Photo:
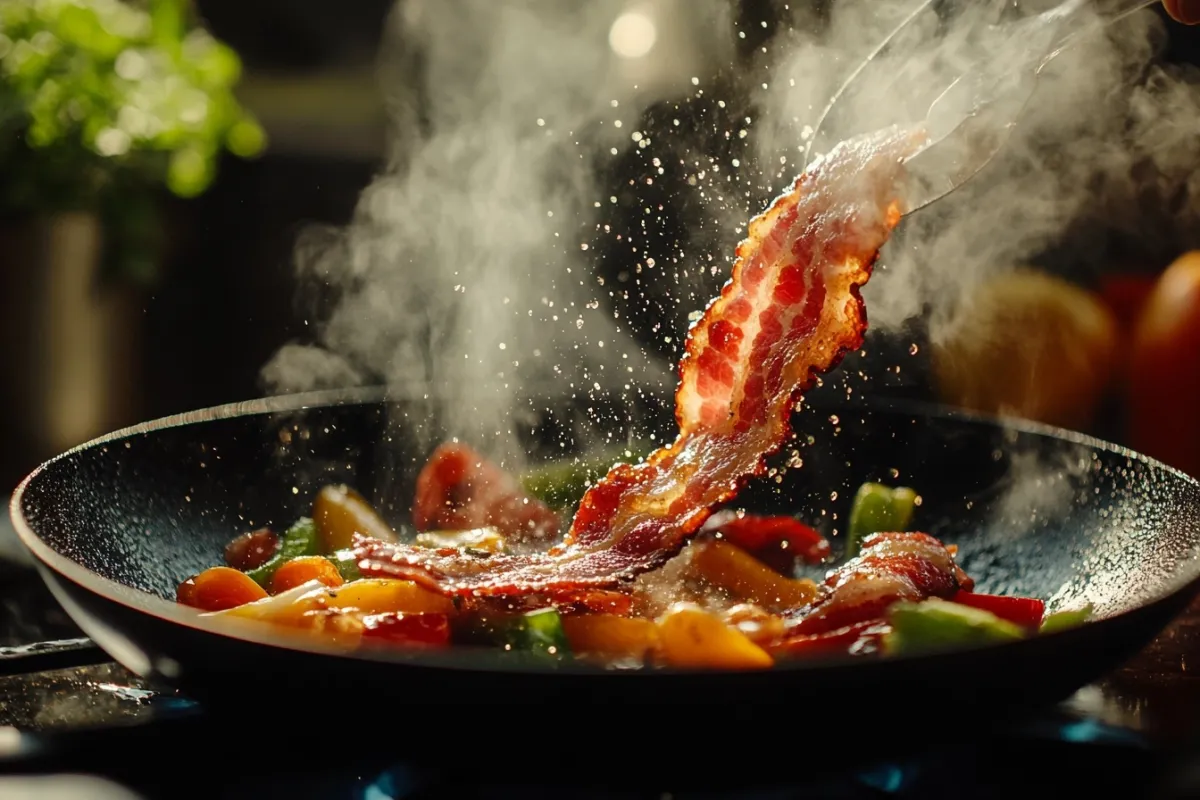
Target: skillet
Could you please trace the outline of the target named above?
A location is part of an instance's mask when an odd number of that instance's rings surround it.
[[[220,561],[224,546],[235,534],[266,524],[281,529],[308,512],[314,492],[326,482],[346,482],[363,492],[392,523],[404,524],[416,472],[442,436],[459,432],[486,450],[489,431],[450,429],[429,401],[398,398],[381,388],[284,396],[218,407],[145,423],[92,441],[46,462],[24,480],[11,501],[13,523],[49,588],[82,630],[132,672],[178,688],[218,714],[277,716],[312,707],[296,698],[333,698],[337,720],[403,718],[420,706],[437,705],[465,731],[477,716],[463,706],[503,705],[504,730],[551,733],[546,714],[582,721],[597,736],[603,720],[619,731],[623,747],[661,747],[668,738],[694,738],[690,720],[741,732],[765,718],[818,719],[821,739],[861,738],[864,720],[883,720],[898,743],[1014,715],[1061,700],[1139,651],[1187,604],[1200,588],[1200,483],[1147,457],[1089,437],[1028,422],[994,419],[906,401],[870,400],[807,407],[792,419],[803,467],[749,486],[736,502],[751,511],[796,513],[828,534],[845,519],[854,489],[866,479],[913,486],[923,498],[913,525],[960,547],[960,560],[982,591],[1036,595],[1058,608],[1092,602],[1099,618],[1079,628],[1010,644],[885,660],[847,658],[805,661],[756,672],[608,671],[571,664],[539,668],[509,663],[491,653],[348,655],[272,635],[270,629],[220,629],[171,601],[178,581]],[[580,401],[532,399],[512,433],[533,461],[587,450],[597,443],[672,433],[670,397],[644,396],[632,408],[620,398],[592,396]],[[669,727],[641,723],[651,706],[671,706]],[[513,736],[491,742],[501,752],[525,742]],[[417,748],[430,737],[410,736],[406,746]]]

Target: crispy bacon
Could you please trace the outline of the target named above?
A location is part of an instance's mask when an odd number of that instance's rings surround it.
[[[827,576],[825,584],[829,592],[811,606],[795,611],[788,625],[789,636],[804,637],[882,618],[893,603],[903,600],[916,602],[930,597],[951,598],[961,589],[971,589],[974,583],[961,569],[945,546],[935,538],[925,533],[876,533],[863,541],[861,554]]]
[[[730,499],[747,479],[761,473],[765,457],[779,448],[790,434],[790,416],[802,390],[861,344],[867,321],[858,288],[868,280],[877,253],[900,218],[899,182],[902,159],[920,146],[922,135],[894,128],[843,142],[798,179],[792,188],[749,224],[747,238],[738,246],[731,278],[690,332],[676,395],[677,439],[637,465],[619,464],[586,493],[564,542],[543,554],[476,557],[443,554],[359,537],[356,548],[363,575],[408,578],[448,594],[465,596],[569,593],[578,600],[580,589],[610,587],[662,564],[699,528],[719,504]]]

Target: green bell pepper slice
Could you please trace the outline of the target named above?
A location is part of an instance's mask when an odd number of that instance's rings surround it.
[[[283,534],[278,551],[267,562],[245,573],[261,586],[269,591],[271,579],[280,566],[296,557],[318,555],[319,551],[317,530],[314,522],[311,518],[305,517],[300,519]]]
[[[588,487],[605,475],[614,464],[623,461],[632,463],[652,452],[653,448],[642,442],[603,451],[585,458],[563,459],[532,467],[520,475],[521,488],[554,510],[561,511],[569,509],[578,504]]]
[[[354,551],[350,549],[345,549],[336,551],[328,557],[337,568],[344,582],[350,582],[358,580],[363,577],[358,566],[358,560],[354,555]]]
[[[892,628],[883,638],[882,645],[886,654],[908,654],[1014,641],[1025,638],[1026,634],[1020,627],[984,610],[936,598],[930,598],[919,603],[899,602],[890,607],[888,616]]]
[[[1053,633],[1078,626],[1089,620],[1094,610],[1092,604],[1088,603],[1081,608],[1061,610],[1047,615],[1043,620],[1039,628],[1039,634]]]
[[[846,552],[848,559],[859,555],[863,539],[876,532],[898,532],[907,530],[913,516],[917,495],[913,489],[906,487],[890,487],[877,483],[868,482],[860,486],[854,498],[849,517]]]
[[[547,608],[520,614],[484,615],[460,624],[465,625],[457,631],[455,639],[465,644],[477,644],[501,648],[517,655],[531,655],[539,659],[560,660],[571,655],[571,649],[557,609]]]

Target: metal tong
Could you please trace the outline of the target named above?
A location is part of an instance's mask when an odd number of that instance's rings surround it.
[[[949,194],[983,169],[1004,144],[1023,113],[1044,68],[1060,53],[1081,39],[1159,0],[1068,0],[1048,10],[1011,20],[1002,19],[1018,7],[1010,0],[970,3],[963,13],[972,17],[951,23],[949,34],[939,34],[946,22],[933,16],[936,0],[925,0],[856,68],[828,102],[806,147],[805,164],[851,133],[843,123],[848,119],[871,119],[872,107],[903,107],[908,116],[897,124],[920,125],[928,136],[927,144],[905,161],[909,182],[907,213],[911,213]]]

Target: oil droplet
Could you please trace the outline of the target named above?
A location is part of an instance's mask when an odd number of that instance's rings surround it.
[[[831,502],[836,502],[838,498],[838,494],[835,490],[834,492],[831,492],[830,498]]]
[[[834,425],[838,425],[840,421],[838,415],[831,415],[829,418],[830,423]]]
[[[911,355],[917,355],[919,351],[919,347],[916,343],[910,344],[909,353]]]

